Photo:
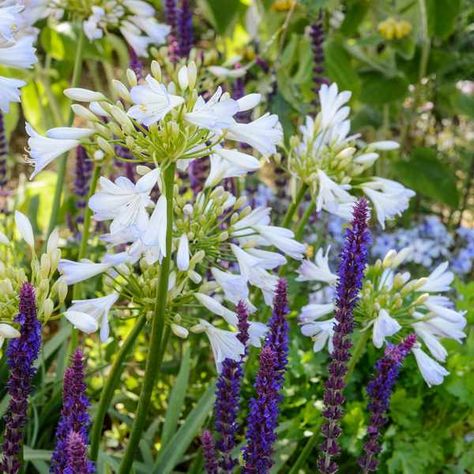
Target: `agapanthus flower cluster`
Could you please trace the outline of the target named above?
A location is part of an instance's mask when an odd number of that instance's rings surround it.
[[[3,252],[0,261],[0,348],[6,338],[18,337],[19,333],[15,329],[12,317],[15,313],[15,309],[18,305],[20,288],[27,281],[31,281],[36,289],[36,296],[37,316],[40,321],[45,322],[51,317],[54,312],[65,300],[67,293],[67,283],[56,274],[62,251],[58,248],[59,240],[59,235],[56,230],[51,234],[46,245],[46,250],[39,258],[35,252],[35,239],[32,225],[27,216],[17,210],[14,215],[14,226],[10,225],[10,217],[3,222],[8,235],[0,231],[0,246],[7,246],[9,251]],[[25,242],[27,247],[26,255],[31,255],[30,267],[28,271],[23,265],[22,258],[25,253]]]
[[[0,66],[8,68],[21,69],[30,69],[37,60],[33,44],[35,40],[35,34],[32,30],[28,19],[24,14],[24,6],[19,2],[11,2],[7,0],[0,0]],[[20,88],[26,84],[25,81],[13,78],[0,76],[0,112],[9,112],[11,102],[20,102]]]
[[[346,91],[339,92],[336,83],[329,85],[323,84],[319,92],[319,99],[321,110],[315,118],[307,115],[305,124],[300,127],[300,134],[292,137],[288,166],[294,179],[307,185],[316,204],[316,211],[324,210],[342,217],[346,219],[350,218],[352,206],[356,199],[356,193],[365,195],[371,201],[380,225],[384,227],[386,221],[402,213],[408,206],[409,200],[415,193],[399,183],[385,178],[364,176],[379,157],[379,152],[399,149],[398,143],[391,141],[380,141],[369,144],[363,143],[358,134],[350,135],[350,108],[347,104],[352,92]]]
[[[412,278],[409,272],[400,270],[400,266],[409,259],[413,249],[408,247],[398,252],[391,250],[383,258],[368,266],[359,304],[356,310],[356,319],[362,331],[371,331],[374,347],[380,348],[393,338],[398,338],[414,331],[418,337],[419,342],[413,347],[412,352],[416,359],[421,374],[429,386],[441,384],[448,372],[440,363],[446,360],[447,352],[441,342],[444,339],[452,339],[461,343],[465,336],[464,329],[466,322],[464,312],[455,310],[454,305],[446,294],[450,291],[454,275],[448,269],[448,262],[441,263],[425,278]],[[331,352],[334,330],[334,319],[330,317],[334,310],[334,303],[329,300],[303,306],[300,318],[303,334],[313,338],[315,352],[320,350],[327,344]],[[300,281],[311,281],[332,286],[336,284],[338,278],[331,271],[328,261],[328,253],[319,248],[314,262],[305,260],[298,271]],[[423,346],[427,348],[432,358],[423,350]]]

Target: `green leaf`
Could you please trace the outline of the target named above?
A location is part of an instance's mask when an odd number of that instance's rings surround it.
[[[238,0],[202,0],[200,4],[209,20],[212,23],[218,34],[224,35],[233,23],[237,16],[237,14],[245,9],[244,5]]]
[[[459,201],[458,191],[456,185],[456,178],[453,172],[449,166],[441,161],[437,156],[436,150],[429,148],[418,147],[414,149],[413,153],[408,161],[400,161],[395,164],[395,168],[402,182],[413,189],[420,194],[445,204],[453,208],[457,208]]]
[[[183,356],[179,373],[170,395],[167,411],[163,427],[161,443],[164,448],[167,444],[176,431],[179,419],[179,417],[183,407],[189,380],[190,368],[190,350],[188,346]]]
[[[351,63],[351,59],[341,40],[334,39],[327,41],[325,48],[325,62],[327,74],[332,81],[337,83],[341,91],[342,90],[351,90],[356,97],[359,94],[360,88],[360,81]]]
[[[340,28],[340,30],[344,35],[349,36],[355,34],[360,24],[364,19],[369,9],[370,1],[366,0],[351,0],[347,2],[344,20]]]
[[[210,412],[214,401],[214,390],[215,392],[214,382],[211,382],[208,388],[201,397],[196,405],[186,418],[185,422],[175,434],[165,448],[158,455],[153,472],[155,474],[169,474],[179,462],[203,424]]]
[[[376,72],[370,72],[368,73],[361,74],[362,84],[360,100],[368,104],[381,105],[395,101],[402,101],[408,92],[408,81],[402,77],[398,77],[388,78],[383,74]]]
[[[460,12],[461,0],[427,0],[426,3],[428,19],[428,28],[430,34],[442,38],[446,38],[454,32],[456,28],[456,21]]]

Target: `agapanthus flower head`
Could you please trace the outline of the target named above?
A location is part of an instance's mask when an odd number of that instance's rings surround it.
[[[2,450],[2,459],[0,463],[0,469],[7,474],[17,474],[21,468],[21,452],[23,444],[23,436],[24,428],[27,422],[28,398],[32,390],[32,380],[37,370],[33,365],[38,357],[41,344],[41,325],[37,318],[35,294],[35,288],[29,283],[24,283],[21,288],[19,298],[19,312],[15,319],[20,328],[20,335],[10,340],[6,353],[9,370],[9,378],[7,384],[7,389],[10,399],[5,418],[5,427]]]
[[[377,471],[378,465],[378,461],[377,456],[381,449],[380,443],[380,439],[382,435],[381,430],[388,421],[388,413],[392,391],[398,377],[400,369],[405,359],[412,349],[416,341],[416,335],[412,333],[406,337],[403,341],[396,345],[387,345],[384,356],[377,361],[375,368],[375,374],[367,386],[367,392],[369,396],[369,402],[368,407],[370,419],[367,431],[367,436],[364,446],[364,454],[359,458],[359,463],[364,473]]]
[[[345,376],[347,369],[347,363],[350,357],[351,337],[354,326],[354,309],[357,303],[368,258],[368,249],[370,242],[370,233],[368,229],[369,210],[366,199],[360,199],[354,207],[351,225],[346,231],[344,246],[340,256],[335,305],[335,323],[332,337],[333,349],[329,366],[329,377],[326,381],[323,398],[325,406],[323,413],[324,421],[321,430],[324,440],[322,444],[317,464],[319,471],[325,474],[334,474],[339,467],[334,459],[340,452],[338,441],[341,432],[340,421],[343,414]]]
[[[81,446],[87,446],[88,442],[88,431],[90,424],[90,417],[88,413],[89,402],[86,393],[84,358],[82,351],[78,348],[73,354],[70,365],[66,370],[64,375],[63,392],[63,404],[56,432],[56,443],[52,458],[50,472],[57,474],[62,474],[74,458],[69,456],[69,452],[68,447],[71,440],[69,438],[71,433],[74,433],[74,441],[81,437]],[[88,470],[83,473],[88,474],[95,471],[92,463],[88,463]]]
[[[372,202],[379,223],[383,228],[386,221],[402,213],[408,206],[409,200],[415,193],[397,182],[377,177],[367,177],[365,174],[379,157],[379,152],[399,149],[398,143],[391,141],[381,141],[370,144],[362,143],[358,135],[350,135],[350,108],[347,104],[351,96],[349,91],[339,91],[336,83],[330,85],[322,84],[319,91],[320,111],[315,118],[307,116],[304,125],[300,126],[300,134],[291,138],[293,152],[289,157],[288,165],[293,178],[304,183],[309,187],[312,197],[316,202],[316,211],[324,210],[349,220],[353,204],[360,193],[366,195]]]
[[[465,336],[464,329],[466,325],[465,312],[456,310],[453,303],[444,293],[450,291],[454,275],[448,268],[448,262],[442,263],[435,268],[428,277],[412,278],[411,274],[401,268],[408,262],[412,262],[415,248],[411,246],[398,250],[388,250],[383,257],[367,267],[359,301],[355,313],[355,318],[364,331],[371,331],[373,346],[380,348],[394,337],[415,332],[419,340],[412,351],[422,375],[429,386],[441,384],[448,372],[440,363],[446,361],[447,351],[441,343],[442,339],[451,339],[461,343]],[[333,340],[332,319],[326,319],[332,314],[331,300],[323,301],[305,306],[300,316],[303,334],[312,337],[315,342],[314,351],[321,350],[327,342],[332,349]],[[314,270],[312,262],[305,262],[300,269],[300,274],[309,276],[307,280],[332,285],[325,277],[326,273]],[[422,350],[423,346],[428,349],[432,357]]]

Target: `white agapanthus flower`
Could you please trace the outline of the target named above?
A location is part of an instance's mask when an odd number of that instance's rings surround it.
[[[147,2],[140,0],[126,0],[124,1],[112,0],[92,6],[90,14],[83,23],[83,29],[87,38],[92,41],[102,38],[107,31],[119,30],[127,42],[138,56],[148,56],[147,50],[150,45],[158,46],[166,42],[166,38],[170,31],[170,26],[159,23],[156,19],[156,12],[154,7]]]
[[[373,345],[379,349],[388,341],[402,337],[408,332],[415,332],[419,341],[417,349],[413,349],[421,374],[429,386],[441,383],[447,372],[438,362],[445,362],[448,353],[442,344],[442,339],[451,339],[461,343],[465,337],[464,329],[466,325],[465,312],[455,310],[449,298],[439,293],[450,291],[453,274],[447,270],[448,264],[444,263],[437,267],[427,278],[413,279],[408,272],[396,272],[397,268],[410,258],[413,248],[406,248],[398,252],[390,250],[384,258],[367,267],[359,301],[355,313],[356,319],[362,331],[371,331]],[[334,309],[333,301],[325,301],[303,306],[300,316],[301,332],[315,341],[315,350],[320,350],[331,341],[334,319],[330,317]],[[331,280],[328,276],[332,275],[328,262],[328,253],[323,254],[321,248],[316,255],[316,265],[309,261],[304,261],[299,270],[299,281],[313,281],[319,284],[329,284],[334,289],[338,279]],[[423,346],[427,348],[433,359],[422,351]]]
[[[0,2],[0,66],[21,69],[30,69],[37,60],[33,44],[35,40],[35,36],[30,29],[30,24],[25,14],[25,9],[23,5]],[[10,103],[15,102],[20,102],[20,90],[26,83],[22,80],[0,76],[0,111],[7,113],[10,109]]]
[[[4,323],[0,323],[0,348],[2,347],[5,340],[6,339],[18,338],[21,335],[19,331],[12,326],[8,324]]]
[[[87,334],[95,333],[100,327],[100,339],[102,343],[108,339],[110,332],[108,319],[108,315],[112,306],[118,299],[119,295],[115,293],[102,297],[83,300],[73,300],[72,304],[64,314],[67,319],[79,330]]]
[[[76,262],[66,259],[62,259],[59,263],[58,267],[59,271],[65,278],[66,284],[71,285],[86,280],[103,273],[109,270],[113,267],[113,263],[95,263],[87,261]]]
[[[300,134],[291,138],[291,152],[289,158],[289,169],[295,181],[306,183],[315,202],[317,211],[323,210],[346,219],[350,218],[352,206],[357,192],[365,194],[372,202],[379,223],[384,227],[386,221],[402,213],[408,206],[409,200],[415,193],[397,182],[377,177],[365,177],[365,174],[379,157],[379,152],[398,149],[399,145],[392,141],[381,141],[370,144],[363,143],[357,135],[350,135],[350,108],[347,104],[351,96],[351,92],[345,91],[339,92],[335,83],[329,85],[323,85],[319,92],[321,111],[315,118],[308,116],[300,129]]]

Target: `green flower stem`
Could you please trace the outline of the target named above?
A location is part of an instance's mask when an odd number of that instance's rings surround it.
[[[283,227],[289,228],[294,216],[298,209],[301,203],[308,188],[307,184],[302,184],[296,196],[294,202],[293,200],[288,208],[281,225]]]
[[[300,241],[302,237],[306,226],[311,216],[314,212],[316,207],[316,203],[313,199],[309,204],[304,213],[296,229],[295,234],[295,239]]]
[[[93,461],[97,460],[98,456],[100,440],[102,432],[104,420],[109,406],[113,397],[114,392],[120,380],[124,367],[124,363],[129,353],[134,346],[136,340],[146,322],[146,316],[142,315],[137,321],[134,327],[125,340],[117,355],[110,372],[107,377],[106,382],[102,389],[101,394],[94,418],[93,424],[91,430],[91,441],[90,456]]]
[[[163,348],[163,335],[165,324],[165,316],[172,248],[173,203],[175,163],[171,163],[164,171],[164,189],[167,200],[167,222],[166,245],[166,255],[163,259],[160,270],[157,289],[154,313],[151,330],[151,335],[142,388],[139,400],[135,419],[125,453],[118,474],[130,474],[135,454],[143,432],[156,378],[158,372],[157,368],[164,353]]]
[[[350,359],[348,363],[348,369],[345,377],[346,383],[348,383],[356,366],[363,354],[364,354],[371,331],[368,328],[363,331],[359,332],[359,337],[357,341],[353,351]]]
[[[67,161],[67,156],[59,157],[57,173],[57,179],[49,223],[46,236],[45,242],[56,226],[62,196],[62,192],[64,187]],[[82,57],[84,46],[84,34],[82,28],[79,29],[78,40],[76,50],[73,73],[70,87],[76,87],[78,84],[82,70],[81,66],[82,64]],[[72,124],[74,116],[71,110],[69,123]]]
[[[289,474],[298,474],[307,458],[309,457],[313,449],[316,445],[318,441],[320,434],[319,430],[318,430],[309,438],[304,447],[301,451],[300,454],[288,473]]]

